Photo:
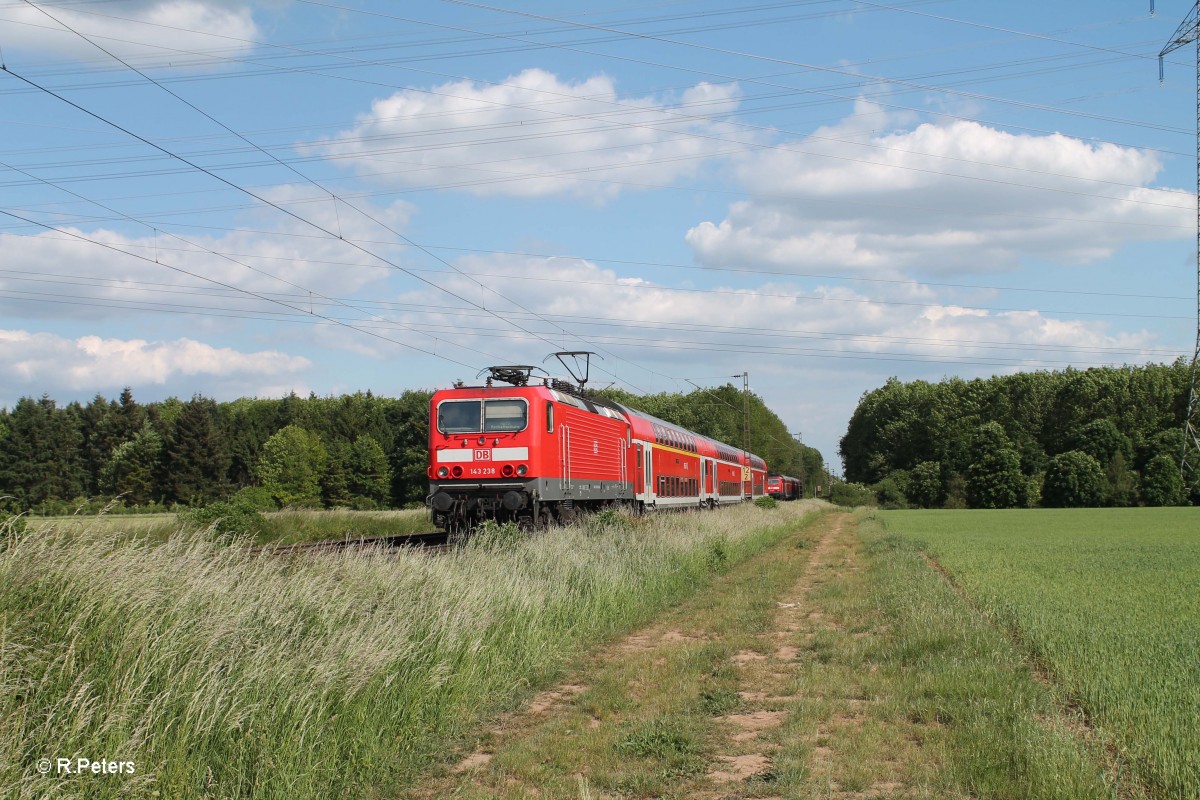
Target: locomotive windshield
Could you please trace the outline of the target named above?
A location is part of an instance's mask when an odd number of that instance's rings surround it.
[[[437,410],[437,427],[440,432],[447,434],[516,432],[524,429],[527,423],[527,404],[522,399],[495,399],[493,400],[465,400],[447,401],[440,404]]]
[[[452,434],[481,432],[482,400],[470,400],[468,401],[451,401],[442,403],[438,406],[437,415],[438,430],[444,433]]]
[[[509,400],[489,400],[484,403],[484,432],[515,432],[525,429],[527,418],[527,405],[523,400],[513,399]]]

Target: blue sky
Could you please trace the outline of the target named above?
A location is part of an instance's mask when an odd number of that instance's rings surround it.
[[[1160,86],[1156,55],[1192,6],[1184,2],[1116,3],[812,0],[797,2],[387,2],[292,0],[0,0],[0,341],[0,406],[45,393],[63,402],[131,388],[142,401],[201,393],[216,398],[437,388],[495,363],[540,363],[554,349],[597,351],[592,383],[651,393],[723,384],[748,370],[752,388],[835,467],[837,442],[860,395],[894,375],[911,381],[1190,358],[1195,336],[1195,52],[1189,46],[1169,57]]]

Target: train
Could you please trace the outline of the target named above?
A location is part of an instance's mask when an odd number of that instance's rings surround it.
[[[804,492],[803,484],[800,479],[788,476],[776,475],[767,477],[766,490],[767,495],[777,500],[782,500],[786,501],[802,499]]]
[[[456,386],[436,391],[431,397],[427,504],[436,526],[452,533],[466,533],[487,519],[532,527],[571,522],[580,513],[618,506],[639,514],[667,509],[708,508],[755,499],[766,495],[767,465],[761,457],[584,391],[583,386],[548,378],[531,385],[531,367],[493,367],[484,386]]]

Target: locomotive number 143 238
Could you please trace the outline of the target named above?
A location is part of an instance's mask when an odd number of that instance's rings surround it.
[[[487,466],[485,467],[470,467],[468,470],[468,474],[472,476],[493,476],[497,474],[497,469],[492,466]]]

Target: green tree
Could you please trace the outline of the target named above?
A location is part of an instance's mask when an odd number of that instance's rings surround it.
[[[391,500],[394,505],[399,506],[422,502],[428,492],[429,480],[428,476],[429,406],[432,394],[428,392],[406,391],[389,410],[388,414],[395,432],[389,462],[392,472]]]
[[[12,496],[20,508],[25,509],[50,500],[68,500],[81,496],[83,488],[80,423],[78,411],[60,410],[47,395],[38,400],[21,398],[6,419],[7,435],[0,440],[0,495]]]
[[[258,461],[255,466],[255,476],[262,486],[270,491],[280,506],[310,506],[319,504],[321,495],[320,479],[326,468],[328,460],[328,453],[319,436],[296,425],[288,425],[269,438],[264,444]]]
[[[224,439],[217,424],[217,407],[213,400],[196,395],[190,401],[183,403],[166,437],[163,456],[162,489],[166,500],[188,504],[203,503],[218,499],[228,493],[226,478],[229,465],[229,456]]]
[[[1144,470],[1141,485],[1141,498],[1148,506],[1171,506],[1184,504],[1185,494],[1179,463],[1176,458],[1163,452],[1151,458]]]
[[[1091,421],[1080,428],[1074,437],[1075,448],[1091,455],[1102,465],[1108,464],[1119,455],[1128,463],[1133,457],[1132,443],[1128,437],[1121,433],[1114,421],[1109,418],[1099,418]]]
[[[155,500],[158,487],[157,479],[164,447],[162,436],[146,421],[132,440],[118,445],[102,471],[100,488],[107,493],[114,495],[124,495],[127,503],[131,505],[143,505]]]
[[[321,499],[323,504],[329,508],[346,508],[352,505],[349,476],[349,447],[344,441],[335,440],[326,446],[327,457],[325,467],[319,479]]]
[[[1024,480],[1020,467],[1020,458],[1002,427],[997,422],[988,422],[979,429],[972,443],[972,462],[968,469],[966,477],[966,492],[968,504],[973,508],[1012,508],[1024,502]]]
[[[916,465],[910,472],[908,496],[909,501],[922,508],[937,508],[944,502],[944,489],[941,474],[941,464],[936,461],[923,461]]]
[[[1048,463],[1042,490],[1042,504],[1051,507],[1091,507],[1104,505],[1107,483],[1104,473],[1099,463],[1093,456],[1078,450],[1074,450],[1054,456]]]
[[[222,404],[219,424],[223,431],[230,460],[227,476],[230,483],[238,489],[251,485],[254,466],[267,439],[279,429],[277,423],[279,400],[242,398],[233,402]]]
[[[347,457],[348,492],[355,498],[364,499],[375,505],[385,505],[388,501],[391,483],[391,471],[386,454],[375,438],[367,435],[361,435],[351,444]]]

